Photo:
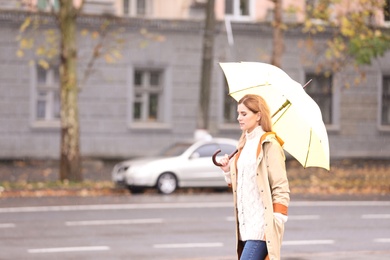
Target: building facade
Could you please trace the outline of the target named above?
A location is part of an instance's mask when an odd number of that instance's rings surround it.
[[[90,37],[83,37],[84,32],[90,32],[99,27],[106,17],[115,17],[110,28],[111,33],[120,32],[125,44],[120,51],[122,58],[113,63],[101,59],[95,62],[91,76],[81,87],[79,98],[81,141],[81,152],[84,157],[113,158],[123,158],[151,154],[177,140],[193,138],[196,125],[201,72],[205,1],[199,0],[90,0],[84,5],[86,15],[79,18],[79,76],[84,73],[96,41]],[[60,146],[58,61],[53,61],[47,69],[42,68],[36,54],[31,51],[18,56],[19,44],[16,40],[20,34],[20,27],[28,15],[27,11],[38,12],[57,8],[55,0],[46,1],[32,0],[25,5],[20,5],[20,1],[15,0],[0,4],[0,21],[0,154],[0,159],[21,158],[58,158]],[[319,104],[327,127],[330,145],[331,158],[390,158],[390,51],[363,68],[366,80],[347,88],[341,83],[346,79],[353,81],[357,73],[353,69],[331,75],[316,74],[315,59],[301,44],[305,34],[297,27],[285,32],[285,48],[281,67],[295,80],[303,84],[313,78],[308,92]],[[216,0],[216,23],[210,111],[210,132],[213,136],[239,138],[240,132],[236,119],[236,106],[229,96],[224,76],[218,62],[241,61],[268,62],[272,51],[272,6],[266,1]],[[285,20],[298,23],[302,18],[302,12],[285,13]],[[296,10],[304,10],[306,1],[285,1],[286,8],[292,3],[296,3]],[[386,28],[389,18],[383,12],[379,12],[379,23]],[[51,27],[52,18],[47,18],[49,22],[38,29],[41,33]],[[323,34],[315,39],[316,44],[323,44],[325,39]],[[305,61],[302,57],[312,57],[312,62]],[[267,2],[266,6],[259,4]]]

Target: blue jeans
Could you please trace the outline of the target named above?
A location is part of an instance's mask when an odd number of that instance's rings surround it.
[[[243,242],[244,246],[240,259],[241,260],[264,260],[265,258],[268,254],[268,252],[265,241],[255,240],[249,240]]]

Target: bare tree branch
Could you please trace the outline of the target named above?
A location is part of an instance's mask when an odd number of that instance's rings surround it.
[[[80,82],[80,89],[82,88],[93,71],[93,67],[96,61],[102,54],[102,48],[107,35],[108,30],[107,29],[108,25],[106,28],[102,30],[99,40],[95,46],[94,46],[92,54],[88,62],[82,78]]]

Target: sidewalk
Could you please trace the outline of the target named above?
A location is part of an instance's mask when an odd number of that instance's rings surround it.
[[[31,159],[29,160],[0,160],[0,182],[4,181],[15,182],[42,182],[57,181],[59,177],[59,162],[56,160],[47,160]],[[94,181],[111,181],[111,172],[114,166],[119,161],[115,160],[102,160],[84,159],[82,170],[84,179]]]
[[[294,161],[288,162],[288,175],[290,183],[292,201],[303,200],[318,200],[322,201],[327,200],[390,200],[390,160],[367,160],[363,161],[359,160],[344,160],[332,162],[332,170],[329,172],[319,168],[311,168],[303,169],[301,165]],[[22,185],[30,183],[39,183],[43,184],[58,181],[59,175],[59,162],[55,160],[41,160],[28,159],[24,160],[0,160],[0,195],[5,196],[4,189],[1,184],[17,183]],[[109,185],[112,183],[111,178],[111,172],[114,166],[119,160],[83,159],[83,169],[82,169],[84,180],[90,184],[95,183]],[[52,189],[50,196],[64,196],[68,195],[83,196],[94,195],[92,196],[105,195],[118,195],[118,191],[121,195],[131,194],[126,190],[119,190],[110,188],[106,189],[95,189],[89,186],[80,191],[72,189],[65,190],[61,190],[62,187],[56,190]],[[183,189],[176,192],[177,194],[184,193],[207,193],[209,189]],[[30,190],[24,189],[31,193],[22,196],[44,196],[42,190],[36,190],[40,194],[36,195]],[[11,194],[8,196],[17,196]]]

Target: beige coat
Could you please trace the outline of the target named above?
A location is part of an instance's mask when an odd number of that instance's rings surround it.
[[[278,212],[287,215],[287,211],[289,202],[289,187],[286,173],[285,162],[285,156],[282,147],[283,141],[278,138],[273,132],[266,132],[261,138],[257,152],[257,184],[262,198],[265,211],[265,238],[268,251],[268,257],[272,260],[280,260],[280,253],[284,230],[284,225],[274,217],[273,213]],[[243,250],[242,244],[238,239],[239,230],[237,212],[237,195],[236,191],[237,187],[237,162],[240,152],[238,152],[233,160],[230,168],[236,220],[236,233],[238,260]]]

